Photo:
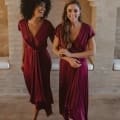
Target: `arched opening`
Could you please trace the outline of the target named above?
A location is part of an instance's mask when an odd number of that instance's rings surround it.
[[[116,35],[115,42],[114,55],[113,69],[114,70],[120,70],[120,7],[118,7],[117,10],[117,15],[116,28]]]
[[[8,21],[7,6],[5,5],[5,1],[4,0],[0,0],[0,57],[5,57],[9,56],[9,52],[8,37]]]
[[[80,2],[82,9],[82,17],[83,21],[84,21],[89,24],[95,29],[96,25],[96,7],[94,1],[90,0],[80,0]]]

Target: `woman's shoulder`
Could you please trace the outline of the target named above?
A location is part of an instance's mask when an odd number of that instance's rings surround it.
[[[25,24],[26,20],[24,19],[20,19],[18,23],[18,30],[22,30],[22,29]]]
[[[83,25],[85,29],[91,29],[93,27],[91,25],[85,22],[82,22]]]
[[[59,28],[63,26],[63,24],[61,23],[57,25],[56,28]]]
[[[95,35],[95,32],[93,28],[90,24],[86,23],[83,23],[84,28],[84,32],[85,31],[89,34],[90,38]]]
[[[57,25],[55,29],[55,34],[57,37],[61,37],[60,36],[62,29],[62,24],[61,23]]]
[[[56,26],[56,30],[61,30],[63,26],[63,24],[61,23]]]
[[[18,23],[18,24],[22,24],[26,22],[27,21],[23,18],[24,19],[20,19]]]

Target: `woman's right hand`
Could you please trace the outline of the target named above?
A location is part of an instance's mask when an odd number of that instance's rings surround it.
[[[69,58],[68,61],[71,67],[75,68],[79,68],[81,66],[80,61],[75,58]]]

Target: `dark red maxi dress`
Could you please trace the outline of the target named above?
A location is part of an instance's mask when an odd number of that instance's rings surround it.
[[[59,82],[59,102],[60,114],[62,114],[65,120],[68,120],[68,116],[74,120],[88,120],[87,116],[88,112],[88,71],[87,60],[84,58],[80,58],[79,60],[82,65],[78,68],[72,68],[69,64],[69,63],[64,60],[61,59],[60,61],[60,65]],[[69,51],[74,52],[80,52],[85,51],[88,40],[94,36],[95,34],[93,30],[88,24],[84,23],[82,23],[82,26],[79,32],[79,34],[72,44],[72,46],[69,50]],[[64,47],[61,36],[62,24],[61,24],[57,26],[56,31],[56,35],[59,39],[59,47]]]
[[[34,37],[31,33],[29,29],[28,24],[26,20],[23,19],[19,21],[18,28],[21,31],[23,39],[24,47],[23,68],[23,72],[25,81],[28,91],[30,95],[30,102],[33,104],[35,104],[37,109],[45,109],[47,114],[48,115],[52,113],[51,104],[53,103],[53,99],[51,90],[50,85],[50,77],[51,63],[51,59],[47,50],[47,40],[49,36],[51,39],[52,40],[54,36],[54,28],[51,23],[47,20],[44,20],[36,35]]]

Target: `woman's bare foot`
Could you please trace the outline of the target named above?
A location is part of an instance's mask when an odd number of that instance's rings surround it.
[[[35,109],[34,107],[35,111],[34,115],[33,120],[37,120],[38,115],[39,111],[35,106]]]

